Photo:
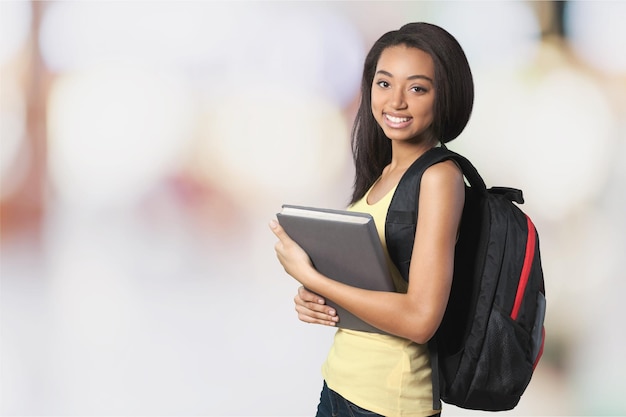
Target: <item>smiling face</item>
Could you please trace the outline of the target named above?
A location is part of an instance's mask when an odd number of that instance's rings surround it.
[[[392,140],[418,142],[425,140],[434,140],[430,135],[430,130],[434,117],[435,89],[434,84],[434,65],[431,56],[422,50],[402,45],[385,48],[378,61],[371,89],[371,106],[373,115],[387,137]]]

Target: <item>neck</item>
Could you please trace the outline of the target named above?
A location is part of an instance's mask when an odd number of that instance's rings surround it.
[[[405,170],[424,153],[436,145],[436,142],[429,141],[426,143],[420,143],[416,144],[414,143],[400,142],[392,141],[392,158],[389,167],[393,170]]]

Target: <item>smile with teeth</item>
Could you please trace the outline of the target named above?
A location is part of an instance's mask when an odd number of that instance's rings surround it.
[[[390,122],[394,124],[402,124],[407,122],[411,120],[411,118],[409,117],[400,117],[394,116],[387,114],[385,114],[386,119]]]

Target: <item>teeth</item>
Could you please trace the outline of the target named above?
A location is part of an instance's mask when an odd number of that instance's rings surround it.
[[[405,118],[397,117],[389,115],[386,115],[387,119],[394,123],[401,123],[406,122],[410,120],[410,118]]]

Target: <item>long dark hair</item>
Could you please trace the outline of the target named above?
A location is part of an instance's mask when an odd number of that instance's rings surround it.
[[[382,52],[387,48],[399,45],[404,45],[422,50],[431,56],[434,65],[435,77],[434,83],[436,94],[434,105],[434,119],[431,128],[433,137],[445,144],[456,138],[466,126],[473,108],[474,88],[472,75],[466,56],[457,40],[450,33],[435,25],[421,22],[405,24],[399,30],[387,32],[375,42],[365,59],[361,87],[361,100],[352,131],[352,149],[356,172],[351,205],[362,198],[391,160],[391,142],[385,135],[373,116],[371,108],[371,90],[377,64]]]

